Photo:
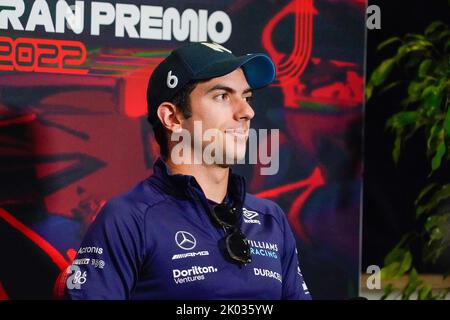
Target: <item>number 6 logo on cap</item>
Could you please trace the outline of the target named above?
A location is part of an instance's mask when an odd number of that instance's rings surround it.
[[[167,76],[167,86],[172,89],[176,87],[178,83],[178,78],[174,75],[172,75],[172,70],[170,70]]]

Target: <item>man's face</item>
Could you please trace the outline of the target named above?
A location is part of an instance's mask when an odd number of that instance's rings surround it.
[[[250,121],[254,116],[254,112],[249,103],[252,96],[252,91],[248,84],[242,69],[239,68],[226,75],[212,79],[206,82],[199,83],[190,95],[190,103],[192,111],[192,117],[183,121],[183,128],[190,132],[194,139],[199,139],[194,134],[194,122],[201,121],[203,134],[207,130],[215,129],[215,137],[214,142],[202,141],[202,151],[205,147],[214,145],[223,155],[223,161],[229,164],[244,159],[246,150],[246,141],[249,133]]]

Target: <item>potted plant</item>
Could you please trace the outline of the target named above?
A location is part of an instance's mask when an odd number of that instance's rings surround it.
[[[450,246],[450,181],[442,183],[443,164],[450,162],[450,27],[441,21],[434,21],[426,28],[423,34],[407,34],[401,37],[392,37],[381,43],[376,50],[390,50],[394,53],[384,60],[371,74],[366,86],[365,92],[367,101],[374,95],[381,94],[394,88],[404,88],[404,98],[400,103],[401,109],[386,120],[386,129],[392,131],[394,138],[392,152],[393,162],[401,164],[400,156],[403,147],[412,136],[422,135],[426,142],[423,148],[429,162],[430,173],[427,178],[427,183],[418,195],[414,204],[417,229],[408,231],[386,257],[380,274],[383,280],[394,280],[408,274],[408,280],[404,288],[395,288],[392,283],[386,287],[383,299],[387,298],[396,290],[400,290],[402,299],[410,299],[415,292],[418,299],[443,299],[450,292],[450,288],[434,291],[431,284],[419,278],[416,266],[417,261],[434,264]],[[415,257],[410,249],[412,242],[421,242],[423,255]],[[449,270],[443,274],[445,278]]]

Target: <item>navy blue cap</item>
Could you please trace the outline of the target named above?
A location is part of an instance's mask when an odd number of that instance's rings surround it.
[[[148,119],[150,123],[154,124],[157,119],[157,110],[160,104],[165,101],[169,101],[184,87],[191,81],[208,79],[222,76],[231,72],[240,67],[242,67],[244,74],[249,85],[252,89],[256,89],[264,87],[271,83],[275,78],[275,67],[270,57],[262,53],[249,54],[236,57],[231,51],[216,43],[204,43],[193,43],[172,51],[170,55],[157,66],[150,77],[147,90]]]

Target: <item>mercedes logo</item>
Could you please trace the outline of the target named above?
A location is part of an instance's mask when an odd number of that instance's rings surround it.
[[[176,243],[181,249],[186,250],[192,250],[196,245],[196,240],[193,235],[188,232],[184,231],[178,231],[175,236],[175,241]]]

